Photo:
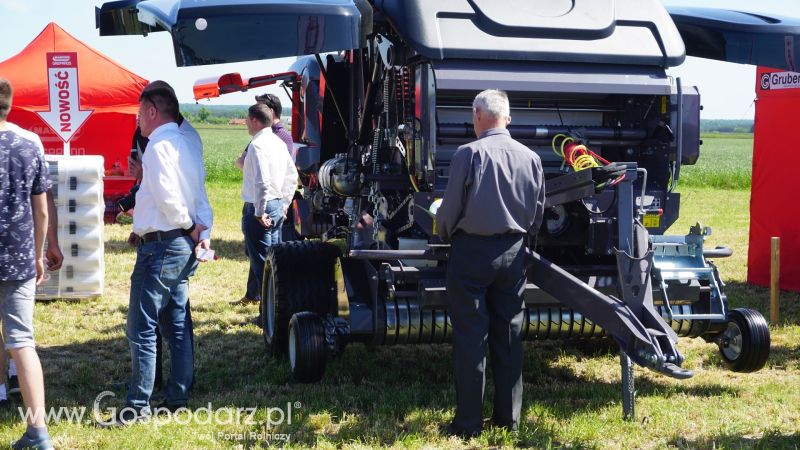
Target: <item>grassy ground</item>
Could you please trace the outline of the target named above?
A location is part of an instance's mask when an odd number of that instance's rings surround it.
[[[315,386],[293,384],[285,362],[265,358],[258,328],[238,324],[256,313],[256,306],[232,306],[227,303],[243,295],[246,261],[241,249],[237,173],[224,171],[249,139],[243,129],[227,133],[203,129],[209,170],[209,192],[216,215],[213,239],[221,260],[203,265],[191,282],[191,298],[196,329],[196,382],[191,403],[192,408],[257,408],[255,422],[279,421],[278,409],[292,405],[291,420],[271,427],[267,432],[291,434],[291,446],[333,448],[393,447],[665,448],[798,448],[800,439],[800,295],[783,293],[785,323],[772,326],[773,340],[772,356],[766,368],[756,374],[735,374],[726,370],[714,345],[683,338],[679,344],[696,376],[684,382],[637,370],[638,421],[626,424],[621,417],[618,359],[601,346],[542,342],[525,344],[524,422],[518,436],[491,429],[468,443],[440,436],[436,427],[452,418],[454,397],[449,346],[427,346],[380,348],[351,345],[342,357],[329,363],[325,379]],[[102,409],[121,406],[130,365],[124,330],[133,251],[125,245],[129,227],[106,226],[106,291],[103,298],[79,302],[38,303],[36,315],[37,338],[45,372],[48,405],[91,408],[98,393],[109,390],[117,396],[103,400]],[[248,448],[284,444],[274,436],[235,436],[230,433],[264,432],[264,425],[181,424],[188,414],[166,423],[136,425],[126,429],[100,430],[86,420],[82,423],[54,423],[50,428],[58,448]],[[682,185],[682,218],[670,232],[683,234],[697,218],[715,229],[709,245],[732,245],[735,257],[719,261],[732,305],[765,309],[768,291],[745,285],[749,194],[747,189],[724,190]],[[0,411],[0,443],[16,437],[25,429],[15,410]],[[706,139],[707,154],[731,152],[728,142]],[[683,172],[687,180],[706,178],[698,172],[710,169],[702,163]],[[750,170],[741,157],[729,173]],[[734,152],[749,148],[750,141],[737,139]]]

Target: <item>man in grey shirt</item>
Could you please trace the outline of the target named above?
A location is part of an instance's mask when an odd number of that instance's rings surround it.
[[[435,216],[439,236],[451,245],[447,274],[448,309],[452,323],[457,406],[454,421],[444,429],[447,433],[464,436],[475,436],[483,430],[482,409],[485,381],[485,354],[488,340],[495,386],[495,395],[492,421],[494,425],[516,430],[519,425],[522,397],[522,358],[521,327],[523,320],[523,295],[526,279],[526,235],[536,235],[543,218],[544,198],[544,181],[540,157],[534,152],[512,138],[506,128],[511,121],[508,96],[503,91],[487,90],[478,94],[473,103],[473,124],[478,140],[460,147],[452,158],[449,179],[442,203]]]

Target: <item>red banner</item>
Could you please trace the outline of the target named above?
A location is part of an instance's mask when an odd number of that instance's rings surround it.
[[[757,96],[756,105],[751,202],[750,207],[750,233],[748,263],[748,282],[768,287],[770,280],[770,237],[781,237],[780,258],[780,285],[782,289],[800,290],[800,211],[793,202],[793,181],[797,175],[797,169],[800,165],[800,155],[794,142],[797,125],[796,111],[800,105],[800,73],[781,71],[759,67],[756,85]]]

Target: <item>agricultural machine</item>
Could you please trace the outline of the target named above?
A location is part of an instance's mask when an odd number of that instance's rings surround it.
[[[697,89],[667,75],[665,69],[682,63],[686,55],[792,69],[798,25],[780,18],[701,8],[673,8],[668,11],[657,0],[445,0],[236,0],[131,0],[106,3],[96,11],[101,35],[170,33],[179,67],[299,56],[285,73],[247,78],[234,72],[195,84],[195,96],[201,99],[280,83],[292,100],[293,153],[303,184],[290,209],[297,239],[272,248],[267,257],[261,306],[264,338],[268,353],[287,356],[295,379],[308,383],[322,379],[328,357],[341,353],[350,341],[380,346],[443,343],[451,338],[445,277],[449,247],[438,239],[432,206],[446,187],[450,157],[460,145],[475,139],[471,123],[472,98],[481,90],[495,88],[508,92],[512,113],[511,135],[540,155],[546,175],[546,219],[532,248],[525,298],[524,339],[537,340],[610,336],[621,346],[625,414],[633,416],[633,363],[676,378],[691,377],[676,346],[678,336],[701,338],[716,345],[732,371],[749,372],[763,368],[769,354],[769,328],[757,310],[729,308],[720,274],[711,259],[730,256],[730,249],[703,247],[710,230],[697,224],[684,236],[663,235],[679,216],[680,194],[675,191],[683,165],[694,165],[700,154],[700,99]]]

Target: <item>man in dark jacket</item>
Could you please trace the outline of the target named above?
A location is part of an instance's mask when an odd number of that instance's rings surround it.
[[[477,140],[460,147],[453,156],[448,183],[442,203],[436,215],[438,233],[445,242],[451,243],[447,274],[448,309],[452,323],[457,406],[454,421],[444,430],[449,434],[472,436],[479,434],[483,427],[482,410],[485,382],[485,355],[487,344],[490,349],[495,388],[493,424],[514,430],[518,429],[522,399],[522,346],[520,333],[523,320],[523,294],[525,286],[527,236],[536,234],[543,220],[544,197],[544,180],[540,158],[535,153],[511,137],[506,128],[511,119],[508,98],[503,91],[487,90],[478,94],[473,103],[473,122]]]

